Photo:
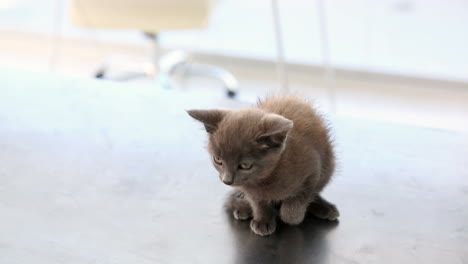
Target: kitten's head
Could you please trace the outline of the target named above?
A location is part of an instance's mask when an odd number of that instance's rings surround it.
[[[203,123],[209,136],[209,140],[208,149],[212,157],[213,166],[218,170],[220,179],[227,185],[235,185],[256,184],[267,178],[276,166],[285,148],[288,134],[293,126],[293,122],[285,117],[271,113],[267,113],[259,109],[237,110],[239,111],[221,110],[191,110],[187,113],[195,119]]]

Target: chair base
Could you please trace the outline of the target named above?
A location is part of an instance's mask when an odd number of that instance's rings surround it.
[[[207,76],[220,81],[225,91],[226,95],[230,98],[234,98],[238,93],[238,83],[235,77],[228,71],[218,66],[197,63],[193,62],[186,53],[178,51],[173,51],[165,54],[157,61],[153,63],[137,61],[133,58],[112,58],[98,68],[94,73],[94,77],[100,79],[108,79],[120,81],[124,81],[144,77],[155,78],[158,80],[158,84],[165,88],[171,89],[175,87],[173,79],[174,75],[180,73],[185,78],[189,75]],[[117,68],[117,74],[111,74],[116,70],[112,68]]]

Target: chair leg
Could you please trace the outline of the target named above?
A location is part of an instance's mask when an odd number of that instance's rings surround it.
[[[153,64],[148,62],[143,62],[138,59],[132,57],[120,56],[115,56],[109,58],[103,63],[94,71],[93,76],[97,79],[107,79],[117,81],[126,81],[139,78],[151,76],[155,75],[156,70]]]
[[[186,65],[188,67],[191,74],[207,76],[214,78],[218,80],[222,83],[225,90],[226,94],[229,98],[235,98],[238,93],[238,82],[236,78],[230,72],[223,68],[217,66],[204,64],[195,63],[191,63]]]
[[[234,98],[238,92],[238,83],[235,77],[228,71],[220,67],[205,64],[193,63],[187,54],[182,52],[170,52],[162,57],[159,62],[159,79],[163,87],[169,88],[173,87],[172,80],[172,75],[179,71],[183,71],[195,75],[209,76],[220,81],[225,89],[226,95],[230,98]]]
[[[181,68],[189,62],[189,58],[187,54],[182,52],[170,52],[160,57],[159,61],[157,62],[159,71],[158,73],[158,77],[160,84],[165,88],[173,88],[174,86],[172,79],[172,75]]]

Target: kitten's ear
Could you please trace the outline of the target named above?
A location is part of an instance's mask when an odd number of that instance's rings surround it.
[[[275,114],[268,114],[263,118],[262,123],[263,129],[263,133],[257,137],[257,142],[264,148],[273,148],[280,147],[284,142],[289,132],[293,126],[293,121],[290,120],[282,116]]]
[[[218,128],[218,125],[227,113],[227,110],[188,110],[187,113],[193,118],[203,123],[207,132],[211,134],[215,132]]]

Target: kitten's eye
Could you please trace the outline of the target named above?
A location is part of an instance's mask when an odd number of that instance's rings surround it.
[[[239,164],[239,169],[246,170],[248,170],[252,168],[253,164],[249,163],[243,163]]]
[[[213,159],[216,164],[221,165],[223,164],[222,160],[220,160],[222,159],[216,156],[214,156]]]

